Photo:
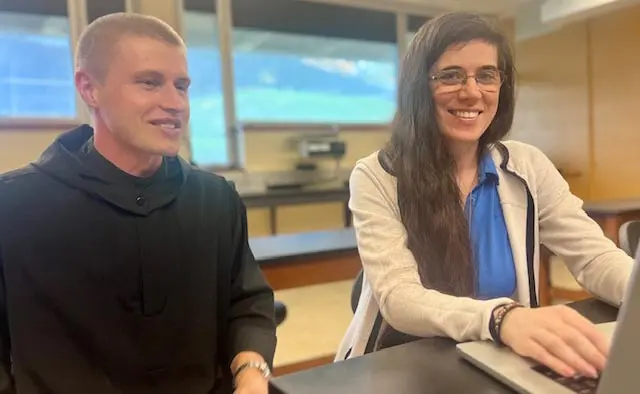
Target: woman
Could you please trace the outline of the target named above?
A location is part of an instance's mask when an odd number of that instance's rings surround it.
[[[382,332],[391,328],[417,337],[446,336],[458,341],[485,339],[510,346],[515,352],[534,359],[565,376],[577,375],[594,376],[604,368],[609,344],[592,323],[565,306],[538,307],[539,246],[541,242],[564,260],[577,281],[595,296],[619,306],[631,273],[632,259],[614,245],[582,210],[581,203],[547,157],[534,147],[513,141],[499,142],[510,130],[514,114],[515,67],[507,38],[481,17],[464,13],[452,13],[430,20],[416,35],[403,62],[399,88],[399,102],[388,147],[359,161],[351,175],[351,207],[365,276],[359,306],[336,357],[337,361],[374,350],[379,335],[372,334],[378,311],[382,319]]]

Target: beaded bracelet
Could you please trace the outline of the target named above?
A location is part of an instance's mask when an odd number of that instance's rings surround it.
[[[504,345],[501,338],[501,334],[502,324],[505,318],[508,313],[516,308],[520,307],[524,307],[522,304],[515,302],[507,304],[501,304],[494,308],[491,315],[489,331],[492,338],[495,343],[501,346]]]

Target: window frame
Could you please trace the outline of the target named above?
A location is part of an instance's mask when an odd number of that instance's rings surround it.
[[[225,134],[225,141],[228,159],[226,164],[218,165],[202,165],[195,162],[193,156],[193,140],[190,136],[192,123],[190,121],[188,144],[191,162],[208,171],[214,172],[243,171],[243,162],[240,145],[244,131],[236,118],[234,81],[233,72],[232,46],[231,37],[233,29],[232,23],[231,4],[229,0],[207,0],[212,8],[188,8],[185,0],[177,0],[180,4],[177,11],[180,24],[185,27],[185,12],[190,11],[208,13],[212,13],[216,19],[216,25],[218,29],[218,45],[220,52],[223,111]],[[180,32],[188,47],[186,34],[183,28]]]
[[[244,132],[279,132],[298,131],[302,132],[311,131],[315,131],[322,129],[332,130],[341,132],[345,131],[349,132],[372,131],[384,131],[388,130],[391,123],[349,123],[309,122],[302,123],[298,122],[242,122]]]

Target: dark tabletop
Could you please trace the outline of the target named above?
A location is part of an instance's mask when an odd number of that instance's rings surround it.
[[[364,356],[273,379],[273,384],[287,394],[321,394],[332,393],[369,394],[373,393],[396,394],[455,394],[459,393],[490,394],[513,394],[512,390],[493,379],[461,358],[458,354],[453,340],[441,338],[429,338],[389,348]],[[595,323],[614,321],[617,315],[617,309],[594,299],[569,304]]]
[[[332,253],[353,250],[357,250],[356,238],[353,228],[347,228],[335,230],[287,234],[252,238],[248,241],[257,261],[261,264],[272,262],[281,262],[288,259],[304,257],[327,253]]]

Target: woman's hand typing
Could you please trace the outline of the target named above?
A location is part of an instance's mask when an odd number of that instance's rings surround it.
[[[539,308],[516,308],[508,313],[503,319],[500,337],[503,343],[522,356],[530,358],[552,369],[556,372],[566,377],[579,375],[597,378],[605,366],[609,350],[609,342],[604,334],[599,331],[594,324],[569,307],[559,305]]]

